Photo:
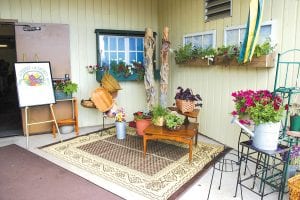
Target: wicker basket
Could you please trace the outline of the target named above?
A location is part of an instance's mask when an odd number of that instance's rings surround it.
[[[289,194],[289,200],[300,200],[300,174],[297,175],[293,177],[288,180]]]
[[[121,88],[118,81],[111,75],[109,73],[105,73],[101,81],[102,87],[106,89],[107,90],[109,91],[107,92],[113,93],[119,91],[117,90],[121,90]]]
[[[81,105],[84,107],[89,108],[96,108],[95,103],[94,105],[93,101],[89,100],[91,99],[87,100],[82,99],[81,101]]]
[[[195,103],[194,101],[184,100],[176,99],[176,107],[183,113],[187,112],[191,112],[193,111],[195,107]]]
[[[93,91],[91,99],[95,105],[97,109],[98,109],[102,112],[106,112],[112,108],[114,104],[111,94],[104,88],[103,87],[99,87]]]

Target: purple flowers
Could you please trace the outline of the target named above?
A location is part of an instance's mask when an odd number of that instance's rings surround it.
[[[300,168],[300,145],[296,146],[298,145],[296,145],[292,147],[290,155],[290,164],[293,165],[298,165]]]
[[[266,90],[257,90],[259,91],[247,90],[246,91],[240,90],[242,91],[233,92],[232,95],[234,97],[233,101],[235,102],[235,110],[231,113],[234,117],[238,115],[241,123],[249,125],[253,121],[257,125],[263,123],[272,122],[276,122],[280,121],[283,112],[282,101],[281,96],[273,95],[270,91]]]

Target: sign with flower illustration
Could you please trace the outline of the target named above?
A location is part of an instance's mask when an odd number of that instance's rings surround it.
[[[110,66],[106,66],[98,67],[96,71],[96,77],[97,81],[101,81],[102,77],[107,70],[116,80],[121,81],[142,81],[144,78],[145,70],[144,65],[140,62],[138,62],[134,61],[129,64],[127,63],[123,60],[113,60],[110,62]]]
[[[15,64],[15,68],[17,87],[19,103],[19,106],[22,107],[40,105],[50,104],[55,103],[54,91],[53,90],[52,79],[50,67],[50,62],[20,62]]]

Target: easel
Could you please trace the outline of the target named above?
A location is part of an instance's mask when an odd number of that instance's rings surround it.
[[[52,120],[43,121],[37,122],[28,123],[29,116],[28,115],[28,111],[29,107],[27,105],[25,108],[25,121],[26,131],[25,129],[26,137],[26,147],[28,150],[29,144],[29,126],[34,125],[36,125],[46,123],[53,123],[53,121],[55,125],[61,142],[62,142],[62,137],[60,133],[59,127],[58,126],[57,121],[55,117],[53,108],[53,104],[51,104],[49,105],[52,117]]]

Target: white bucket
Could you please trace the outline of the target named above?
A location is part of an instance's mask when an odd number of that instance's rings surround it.
[[[255,126],[253,141],[253,146],[254,146],[259,149],[264,150],[270,150],[268,151],[276,150],[278,145],[279,133],[281,123],[279,122],[275,123],[266,123]]]

